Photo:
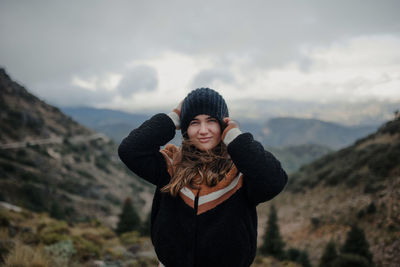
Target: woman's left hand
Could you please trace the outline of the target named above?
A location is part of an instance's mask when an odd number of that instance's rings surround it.
[[[229,117],[226,117],[222,120],[228,125],[233,125],[237,127],[238,127],[237,123],[234,121]]]

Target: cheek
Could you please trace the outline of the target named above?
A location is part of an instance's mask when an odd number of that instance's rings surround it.
[[[212,132],[213,132],[215,136],[221,137],[221,129],[219,125],[220,124],[218,124],[214,126],[212,130]]]
[[[196,129],[192,126],[189,126],[187,130],[187,134],[190,140],[191,139],[195,136],[196,133]]]

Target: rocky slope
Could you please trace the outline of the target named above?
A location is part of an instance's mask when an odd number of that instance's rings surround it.
[[[4,69],[0,69],[0,128],[0,201],[5,201],[25,207],[35,211],[48,212],[56,217],[68,220],[81,221],[89,220],[95,217],[111,226],[115,225],[121,206],[122,201],[127,197],[131,197],[139,212],[145,218],[150,208],[151,192],[152,188],[125,168],[117,156],[117,147],[115,143],[104,136],[96,134],[91,130],[79,124],[64,114],[57,108],[47,104],[28,92],[25,88],[10,79]]]
[[[352,145],[336,152],[327,155],[303,167],[296,173],[290,176],[289,183],[285,191],[272,201],[259,207],[260,219],[260,238],[264,231],[266,217],[272,202],[277,207],[281,232],[287,244],[286,247],[295,247],[307,250],[313,263],[317,264],[325,246],[332,238],[338,248],[343,245],[347,232],[354,223],[364,229],[376,266],[400,266],[400,119],[398,117],[380,127],[377,132],[357,141]]]

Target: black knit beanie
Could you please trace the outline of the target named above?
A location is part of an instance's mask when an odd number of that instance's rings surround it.
[[[205,114],[217,119],[222,127],[223,123],[223,118],[229,117],[228,109],[225,101],[221,95],[217,92],[212,89],[208,88],[199,88],[192,91],[187,95],[182,104],[181,112],[180,117],[181,131],[183,135],[185,135],[190,122],[192,120],[198,115]]]

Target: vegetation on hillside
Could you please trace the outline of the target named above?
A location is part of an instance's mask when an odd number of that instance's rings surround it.
[[[304,145],[290,146],[285,147],[281,148],[267,147],[265,148],[272,153],[281,163],[285,171],[289,174],[296,172],[302,165],[309,163],[333,151],[331,149],[325,146],[318,145],[312,144],[302,144]]]
[[[351,266],[370,267],[374,266],[373,257],[369,249],[369,245],[366,239],[364,231],[356,225],[353,225],[349,232],[347,234],[346,240],[341,249],[339,254],[337,253],[336,248],[335,242],[332,240],[327,244],[325,248],[322,256],[319,263],[319,267],[336,267]]]
[[[149,237],[143,237],[137,232],[127,232],[123,235],[119,236],[108,227],[96,220],[83,223],[66,223],[65,221],[52,219],[46,213],[35,213],[25,210],[18,212],[5,209],[0,207],[0,265],[28,267],[32,266],[43,267],[57,266],[61,267],[74,266],[96,266],[100,265],[115,266],[156,266],[158,262],[154,253]]]
[[[335,186],[339,184],[345,184],[349,187],[353,187],[363,183],[365,193],[374,193],[382,189],[382,181],[395,176],[400,167],[400,119],[398,118],[388,122],[380,128],[377,132],[357,141],[351,146],[344,148],[337,152],[331,153],[311,163],[301,167],[299,171],[291,176],[289,182],[288,189],[293,192],[304,192],[308,188],[312,188],[320,184],[331,186]]]
[[[324,248],[331,239],[339,249],[337,259],[341,266],[355,266],[356,262],[361,266],[367,266],[371,264],[369,257],[353,253],[343,252],[340,244],[344,244],[352,225],[357,225],[365,231],[365,239],[369,245],[369,250],[373,257],[373,262],[378,266],[392,266],[400,264],[400,178],[400,119],[397,115],[394,120],[387,122],[379,128],[377,132],[359,140],[351,146],[329,154],[311,163],[304,166],[296,173],[290,175],[287,189],[271,202],[259,206],[261,226],[266,218],[261,215],[273,204],[280,212],[280,227],[283,239],[287,246],[306,249],[309,253],[311,263],[315,265],[319,263],[324,252]]]
[[[290,248],[286,250],[284,248],[286,244],[284,242],[279,229],[277,211],[274,205],[272,205],[269,213],[268,220],[262,244],[260,246],[258,251],[260,255],[272,257],[279,261],[296,263],[304,267],[311,267],[307,251],[303,250],[303,251],[296,248]]]

